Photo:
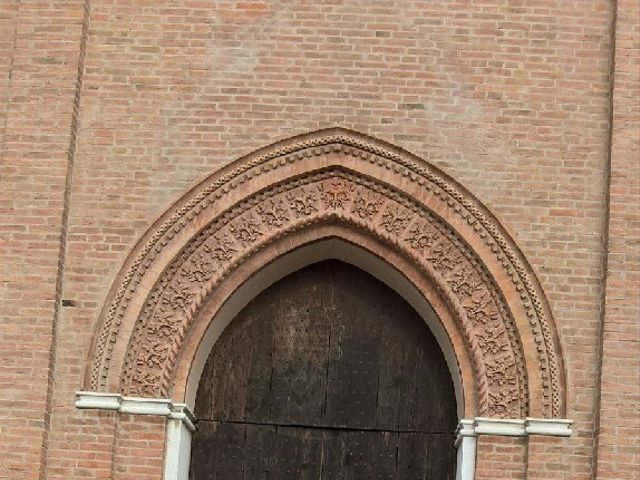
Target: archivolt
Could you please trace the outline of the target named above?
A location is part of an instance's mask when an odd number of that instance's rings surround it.
[[[531,415],[558,417],[564,413],[563,370],[551,314],[536,278],[515,245],[493,217],[472,195],[437,169],[406,152],[361,134],[334,128],[298,137],[272,146],[240,160],[202,182],[156,222],[131,255],[118,278],[101,317],[101,330],[94,345],[87,387],[96,390],[118,389],[125,394],[151,397],[166,396],[171,393],[176,358],[181,351],[185,335],[206,299],[234,269],[240,268],[248,258],[291,233],[319,224],[341,224],[365,233],[411,260],[437,289],[453,313],[473,366],[478,414],[487,416],[516,417]]]

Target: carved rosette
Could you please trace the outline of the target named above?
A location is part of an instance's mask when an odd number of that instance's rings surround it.
[[[542,389],[542,414],[547,417],[562,416],[564,387],[558,343],[549,309],[537,279],[516,247],[497,222],[468,192],[436,169],[401,150],[353,132],[333,128],[288,141],[248,157],[206,180],[166,216],[155,230],[148,234],[125,266],[101,316],[101,330],[96,339],[86,388],[103,391],[119,377],[122,393],[146,397],[166,396],[171,391],[173,369],[186,332],[206,298],[241,261],[284,235],[316,223],[339,222],[365,232],[414,261],[447,301],[470,353],[475,376],[478,414],[497,417],[522,417],[528,414],[528,384],[521,335],[528,335],[535,345],[527,350]],[[402,185],[403,193],[362,175],[340,170],[339,163],[320,172],[288,177],[287,172],[299,162],[331,155],[386,169]],[[492,278],[484,262],[455,229],[405,192],[419,190],[475,232],[471,244],[481,242],[494,256],[491,262],[503,268],[498,278]],[[215,203],[267,172],[280,179],[259,192],[253,192],[225,211],[217,212]],[[192,236],[170,263],[156,262],[164,248],[186,229]],[[520,294],[508,297],[526,316],[528,328],[516,324],[502,292],[507,281],[509,289]],[[131,333],[126,350],[114,349],[124,322]],[[150,292],[139,287],[149,271],[162,272]],[[123,351],[126,357],[118,357],[122,370],[110,374],[112,360]],[[130,307],[131,298],[147,295],[142,307]],[[196,233],[193,226],[204,224],[198,217],[211,210],[205,227]]]
[[[416,204],[389,188],[339,171],[332,171],[307,177],[267,191],[245,201],[235,209],[234,215],[223,215],[227,220],[213,224],[199,235],[171,265],[150,296],[129,348],[123,382],[123,394],[147,397],[166,396],[173,365],[184,334],[203,301],[225,275],[247,255],[267,246],[272,239],[313,223],[339,221],[367,231],[419,262],[457,313],[461,329],[475,357],[476,381],[485,383],[478,386],[483,415],[517,417],[527,413],[527,394],[524,368],[522,348],[515,333],[514,321],[489,275],[474,258],[474,253],[439,220]]]

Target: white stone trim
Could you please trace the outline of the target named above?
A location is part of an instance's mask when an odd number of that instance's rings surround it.
[[[457,442],[463,437],[475,437],[479,435],[492,435],[522,437],[533,435],[538,435],[564,437],[570,437],[573,432],[572,430],[573,420],[567,419],[552,419],[528,417],[525,419],[505,419],[481,417],[477,417],[471,420],[467,419],[460,420],[456,430]]]
[[[513,419],[499,419],[493,418],[477,417],[474,421],[474,431],[476,436],[481,434],[488,435],[494,435],[520,437],[525,436],[526,434],[525,420]]]
[[[78,409],[93,409],[114,411],[125,414],[161,416],[167,418],[166,429],[166,438],[163,480],[188,480],[192,433],[196,430],[196,418],[185,403],[174,403],[169,399],[160,399],[133,397],[125,397],[116,393],[77,391],[75,404]]]
[[[176,419],[181,421],[189,431],[194,432],[196,419],[185,403],[174,403],[169,399],[161,399],[134,397],[126,397],[116,393],[91,392],[85,391],[77,391],[75,404],[78,409],[90,409],[111,410],[126,414],[148,415],[163,416],[170,419]]]
[[[534,418],[528,417],[526,420],[526,433],[529,435],[542,435],[546,436],[569,437],[572,435],[572,430],[573,420],[567,419],[554,419]]]
[[[456,480],[473,480],[475,472],[476,454],[476,443],[474,421],[464,419],[460,421],[456,430],[456,441],[455,445],[458,449],[457,454]]]
[[[572,435],[572,429],[573,421],[568,419],[549,419],[528,417],[524,419],[504,419],[477,417],[473,420],[467,419],[460,420],[456,432],[457,461],[456,480],[473,480],[475,475],[477,435],[494,435],[516,437],[526,437],[530,435],[539,435],[561,437],[568,437]]]
[[[456,446],[458,442],[462,437],[475,437],[474,420],[469,420],[463,419],[460,420],[455,432],[456,438]]]
[[[171,401],[167,399],[150,399],[134,397],[122,397],[119,410],[118,408],[119,413],[128,414],[150,415],[170,417],[171,412]]]
[[[191,451],[192,432],[181,418],[171,417],[167,420],[166,433],[166,441],[163,480],[188,480]]]
[[[528,417],[524,420],[518,419],[502,419],[478,417],[473,420],[473,425],[469,425],[468,420],[462,420],[459,427],[464,424],[464,430],[468,435],[469,430],[473,430],[473,435],[496,435],[522,437],[533,435],[553,436],[562,437],[570,437],[573,432],[572,430],[573,420],[567,419],[552,419]]]
[[[188,432],[194,432],[196,429],[196,418],[185,403],[176,403],[172,405],[172,409],[169,418],[171,419],[178,420],[183,423],[185,427],[190,431]]]
[[[122,395],[118,394],[98,392],[76,391],[76,397],[75,406],[80,409],[89,409],[112,410],[119,410],[122,399]]]

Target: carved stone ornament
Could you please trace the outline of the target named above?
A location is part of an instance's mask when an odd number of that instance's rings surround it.
[[[239,160],[201,183],[162,218],[156,229],[145,236],[123,268],[101,317],[101,329],[94,344],[91,369],[86,378],[91,390],[108,390],[116,382],[122,394],[145,397],[167,397],[172,393],[175,363],[182,350],[185,336],[206,299],[250,256],[269,247],[273,241],[315,224],[339,223],[361,231],[411,260],[438,291],[454,317],[472,362],[478,415],[521,419],[531,414],[530,397],[536,390],[542,415],[557,418],[564,413],[564,377],[552,316],[535,276],[516,247],[492,215],[464,189],[430,165],[404,151],[362,135],[340,129],[330,129],[294,138]],[[119,337],[124,330],[130,332],[126,339]],[[179,253],[163,256],[165,250]]]

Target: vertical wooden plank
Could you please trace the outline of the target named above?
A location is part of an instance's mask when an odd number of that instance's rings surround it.
[[[421,431],[431,433],[454,433],[457,422],[457,408],[453,382],[443,354],[434,337],[427,329],[414,322],[412,334],[409,328],[406,329],[418,343],[415,349],[416,355],[412,368],[407,370],[407,384],[410,390],[410,405],[403,410],[408,416],[401,417],[399,425],[401,429]],[[416,327],[421,327],[419,331]]]
[[[426,466],[427,460],[426,456],[427,440],[427,435],[423,433],[400,433],[398,441],[398,456],[396,480],[424,480],[432,477],[425,477]],[[435,480],[439,477],[433,477]]]
[[[346,313],[337,308],[330,320],[330,334],[327,373],[327,388],[325,393],[324,416],[324,426],[347,427],[349,419],[349,412],[348,407],[351,395],[349,378],[341,373],[345,370],[344,365],[347,361],[345,354],[349,347],[348,333],[345,318]]]
[[[324,429],[323,434],[321,474],[321,479],[326,480],[344,480],[346,477],[346,464],[348,449],[348,432],[344,431]]]
[[[346,458],[346,480],[374,479],[385,480],[391,480],[395,479],[397,444],[397,434],[388,432],[360,431],[350,431],[348,435],[348,450]]]
[[[406,322],[402,311],[397,311],[404,306],[393,297],[390,297],[385,306],[385,316],[382,333],[382,342],[378,390],[377,395],[377,427],[381,429],[397,430],[395,429],[414,430],[403,421],[407,416],[410,383],[410,379],[407,374],[415,363],[416,352],[412,339],[404,329]]]
[[[328,424],[353,428],[375,428],[376,420],[376,400],[378,387],[379,351],[383,319],[380,307],[383,298],[379,282],[362,271],[347,272],[344,265],[334,264],[332,273],[333,281],[333,291],[336,315],[332,318],[328,374],[328,384],[325,420]]]
[[[241,424],[227,424],[208,421],[200,421],[194,437],[191,469],[193,478],[209,480],[243,479],[245,448],[245,426]]]
[[[396,467],[397,434],[392,432],[359,431],[343,430],[324,430],[322,474],[320,478],[324,480],[395,479]]]
[[[392,296],[386,304],[386,317],[383,329],[378,392],[378,429],[397,429],[401,431],[419,431],[435,433],[451,432],[455,429],[456,419],[456,406],[453,385],[444,357],[435,339],[424,324],[424,320],[400,296]]]
[[[197,429],[193,436],[191,453],[190,472],[190,479],[205,480],[213,480],[215,467],[217,460],[214,450],[216,443],[216,433],[214,425],[207,421],[200,421]]]
[[[274,454],[274,446],[276,443],[276,427],[265,425],[246,425],[246,432],[244,474],[243,480],[268,480],[274,478],[274,464],[276,457]]]
[[[422,318],[400,297],[394,297],[394,311],[390,314],[391,319],[390,323],[399,338],[400,344],[394,346],[394,350],[403,351],[402,360],[402,368],[398,375],[400,379],[399,383],[400,399],[398,406],[398,421],[397,428],[402,431],[430,431],[431,425],[425,425],[420,422],[425,413],[429,414],[440,409],[442,389],[436,388],[429,390],[426,396],[418,395],[417,391],[425,391],[424,387],[433,377],[433,372],[424,369],[424,360],[440,352],[438,347],[426,342],[428,335]],[[456,425],[451,425],[452,432]]]
[[[272,422],[271,411],[271,382],[273,347],[273,335],[276,306],[267,296],[259,296],[256,303],[247,308],[252,319],[251,335],[248,340],[252,343],[248,346],[236,345],[236,348],[247,349],[251,351],[250,362],[250,372],[246,387],[246,401],[244,419],[249,422],[260,423],[268,423]]]
[[[428,434],[426,437],[426,479],[450,480],[454,480],[455,476],[456,451],[454,445],[454,438],[453,434]]]
[[[278,427],[274,449],[274,479],[286,479],[315,480],[320,479],[322,455],[322,432],[314,429],[283,427]]]
[[[245,418],[245,409],[247,398],[247,386],[251,370],[252,355],[254,315],[250,311],[245,314],[237,317],[233,323],[225,330],[208,359],[202,374],[197,396],[195,413],[198,418],[213,420],[225,420],[240,421]]]
[[[321,425],[323,406],[326,387],[326,371],[328,358],[329,322],[332,306],[329,300],[323,271],[312,271],[305,275],[293,274],[288,282],[281,284],[277,290],[277,307],[274,320],[273,360],[271,409],[273,422],[285,425]]]

